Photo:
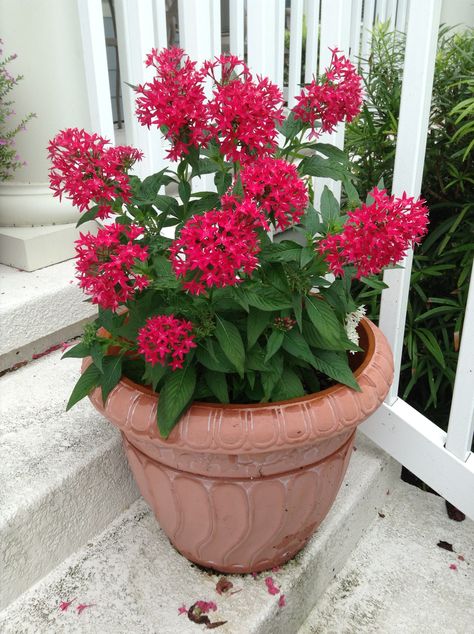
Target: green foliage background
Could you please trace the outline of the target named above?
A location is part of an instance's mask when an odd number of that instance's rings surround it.
[[[430,225],[429,234],[415,252],[408,309],[400,390],[402,397],[444,428],[448,419],[457,362],[459,340],[466,303],[474,249],[474,176],[472,154],[474,143],[474,29],[456,33],[442,26],[439,34],[422,191],[430,209]],[[389,31],[388,24],[379,24],[374,30],[371,58],[360,64],[365,83],[366,99],[360,116],[346,128],[346,149],[352,158],[358,181],[358,191],[368,191],[382,179],[385,187],[391,189],[393,172],[402,81],[405,40],[404,34]],[[359,298],[367,303],[373,317],[378,313],[378,293],[360,290]]]

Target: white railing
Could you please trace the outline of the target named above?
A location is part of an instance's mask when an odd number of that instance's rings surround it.
[[[284,0],[225,0],[229,6],[229,51],[245,58],[253,71],[270,76],[285,91],[290,107],[300,90],[302,63],[306,82],[329,62],[329,47],[336,46],[354,59],[368,56],[371,45],[370,30],[376,20],[390,20],[393,27],[407,32],[407,40],[393,189],[396,194],[406,191],[410,195],[419,196],[421,186],[441,0],[310,0],[291,0],[288,86],[283,86],[284,76],[286,4]],[[382,295],[380,324],[394,350],[396,378],[385,404],[361,427],[365,433],[421,479],[469,516],[474,518],[474,455],[470,450],[474,429],[474,283],[472,279],[462,338],[448,432],[443,431],[398,396],[398,387],[412,258],[411,252],[406,259],[405,268],[387,272],[384,278],[389,287]],[[147,75],[143,62],[146,53],[153,47],[164,47],[167,41],[165,0],[115,0],[122,81],[134,84],[146,81]],[[80,16],[93,129],[112,139],[113,127],[107,81],[101,7],[101,0],[77,0]],[[203,60],[219,53],[222,45],[220,20],[221,0],[179,0],[179,41],[193,59]],[[140,168],[145,173],[163,166],[164,148],[157,132],[149,132],[138,124],[134,115],[134,94],[132,90],[123,89],[126,142],[143,149],[147,158]],[[329,141],[342,147],[344,131],[341,125]],[[306,21],[306,47],[303,61],[303,15]]]

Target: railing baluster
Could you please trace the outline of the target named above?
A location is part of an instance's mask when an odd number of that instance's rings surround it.
[[[167,47],[168,38],[167,37],[166,9],[165,0],[153,0],[154,34],[155,32],[155,46],[159,49]]]
[[[306,19],[307,38],[306,43],[305,70],[305,83],[311,83],[313,76],[317,74],[319,34],[320,4],[320,0],[308,0]]]
[[[420,194],[424,162],[429,115],[431,99],[438,28],[441,6],[441,0],[418,0],[411,3],[409,17],[405,59],[411,62],[404,65],[396,154],[392,192],[396,195],[400,195],[405,191],[408,195],[416,197]],[[397,398],[409,290],[412,259],[411,249],[403,263],[404,268],[385,271],[384,280],[390,288],[383,290],[380,315],[380,325],[389,340],[394,354],[395,366],[395,378],[386,400],[391,405]],[[420,24],[424,25],[423,29],[418,28]]]
[[[81,0],[77,2],[83,47],[83,55],[92,130],[114,143],[114,130],[108,72],[105,37],[103,19],[102,4],[100,0]]]
[[[289,70],[288,93],[288,107],[291,108],[295,105],[295,96],[299,94],[301,90],[301,72],[302,50],[303,5],[303,0],[291,0],[290,35]]]
[[[252,72],[268,77],[276,84],[280,75],[277,63],[281,53],[277,44],[277,37],[282,34],[277,31],[277,26],[281,26],[281,21],[277,16],[283,5],[279,0],[268,0],[264,2],[255,0],[247,4],[247,61]]]
[[[350,43],[350,58],[356,64],[358,63],[358,59],[360,52],[361,26],[362,16],[362,0],[352,0],[351,22]]]
[[[361,56],[363,60],[367,60],[370,54],[372,37],[372,32],[374,20],[375,0],[364,0],[363,15],[363,21],[362,44]],[[366,67],[366,63],[362,65]]]
[[[151,0],[116,0],[117,37],[119,46],[119,56],[122,82],[135,85],[144,83],[152,77],[154,71],[145,67],[145,57],[155,45],[154,22],[153,8]],[[136,164],[134,171],[141,177],[149,175],[163,167],[163,144],[160,132],[154,128],[149,130],[139,123],[135,115],[135,93],[131,87],[124,85],[122,97],[124,109],[125,129],[127,142],[143,151],[144,155],[143,160]]]
[[[244,58],[244,0],[229,0],[229,18],[230,40],[230,53],[231,53],[242,59]]]
[[[456,375],[447,435],[446,449],[452,453],[461,460],[466,460],[469,456],[474,433],[474,266],[471,272],[470,285],[461,338],[461,343],[456,371]]]
[[[408,0],[398,0],[397,8],[396,25],[396,30],[406,32],[406,20],[407,16]]]

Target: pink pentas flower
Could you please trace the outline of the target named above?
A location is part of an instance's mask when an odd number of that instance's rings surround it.
[[[187,614],[188,610],[184,604],[182,604],[178,609],[178,615]]]
[[[283,594],[281,594],[278,601],[278,605],[280,608],[286,606],[286,596]]]
[[[232,286],[240,283],[245,275],[250,275],[258,265],[257,255],[260,249],[258,236],[245,216],[238,213],[229,213],[223,210],[211,210],[201,215],[190,218],[182,229],[180,235],[170,247],[171,263],[175,274],[184,280],[183,287],[193,294],[201,294],[211,287],[219,287]]]
[[[76,128],[69,128],[58,133],[48,145],[48,155],[51,161],[50,178],[50,187],[56,196],[61,199],[63,195],[71,199],[73,203],[81,211],[88,209],[92,203],[99,205],[98,217],[105,218],[110,215],[110,206],[117,200],[130,203],[131,191],[128,173],[134,163],[142,158],[143,154],[138,150],[128,146],[110,146],[109,141],[96,134],[91,134]]]
[[[76,269],[80,287],[88,294],[92,296],[92,302],[104,308],[115,310],[129,299],[138,291],[142,290],[148,286],[149,280],[146,276],[133,270],[135,264],[147,260],[148,254],[148,248],[134,241],[144,233],[144,229],[135,225],[126,226],[115,223],[99,229],[96,235],[90,234],[80,234],[80,238],[76,242]]]
[[[274,581],[272,577],[271,578],[270,576],[265,578],[265,582],[267,589],[268,593],[272,595],[275,595],[280,593],[280,589],[276,586]]]
[[[416,201],[411,197],[407,197],[405,193],[399,198],[388,196],[386,190],[375,189],[370,193],[374,201],[370,204],[363,204],[360,208],[348,212],[348,219],[341,233],[329,235],[319,243],[318,250],[328,263],[331,271],[336,275],[342,275],[345,266],[353,266],[356,270],[355,277],[359,278],[380,273],[384,267],[395,264],[401,260],[412,243],[418,243],[427,230],[428,218],[428,210],[422,199]]]
[[[71,605],[75,600],[75,598],[70,601],[62,601],[59,606],[59,609],[64,612],[65,611],[67,611]]]
[[[138,332],[138,352],[144,356],[146,361],[153,365],[159,364],[163,366],[168,365],[174,370],[183,367],[184,360],[189,351],[196,346],[192,332],[193,326],[192,322],[178,318],[173,315],[158,315],[147,319],[146,323]]]
[[[299,177],[296,167],[284,160],[271,157],[261,157],[252,162],[245,165],[240,174],[243,188],[245,195],[255,201],[261,210],[263,210],[273,224],[283,230],[299,222],[308,204],[308,195],[306,185]]]
[[[216,61],[204,64],[204,71],[214,82],[213,98],[209,102],[208,107],[209,115],[212,126],[211,135],[217,142],[227,160],[244,163],[257,157],[271,155],[277,146],[277,134],[276,124],[283,121],[283,103],[282,94],[278,87],[267,78],[258,77],[254,79],[244,62],[233,56],[221,55]]]
[[[80,614],[86,609],[95,606],[95,604],[79,604],[76,608],[76,609],[79,615]]]
[[[215,611],[217,610],[217,606],[215,602],[211,601],[207,601],[199,600],[194,605],[200,609],[202,613],[208,614],[211,611]]]
[[[190,60],[181,48],[175,48],[163,49],[160,53],[154,48],[146,59],[146,65],[156,68],[156,74],[153,80],[137,87],[136,114],[141,124],[149,127],[154,124],[159,127],[171,145],[168,155],[173,161],[188,153],[191,147],[205,146],[208,132],[208,115],[203,84],[204,75],[201,71],[196,70],[196,63]]]
[[[342,121],[349,122],[359,113],[362,102],[362,79],[357,73],[355,66],[343,55],[338,55],[338,50],[334,48],[330,65],[326,70],[321,82],[314,80],[303,89],[300,95],[296,97],[297,103],[293,110],[295,119],[301,120],[311,128],[311,136],[319,136],[316,128],[319,124],[321,132],[332,132],[337,124]]]

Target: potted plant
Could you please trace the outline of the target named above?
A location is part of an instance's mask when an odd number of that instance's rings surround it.
[[[360,202],[344,152],[318,141],[319,134],[355,117],[361,105],[361,81],[351,63],[335,49],[327,74],[303,88],[295,107],[284,117],[282,94],[267,78],[254,77],[244,63],[233,56],[223,56],[198,68],[180,49],[152,50],[146,63],[157,71],[149,83],[136,87],[138,119],[146,126],[159,126],[169,145],[169,157],[175,164],[141,180],[129,172],[141,153],[130,147],[114,147],[97,135],[70,129],[59,133],[50,144],[51,185],[56,195],[68,195],[83,213],[80,222],[98,217],[104,223],[95,235],[82,234],[76,246],[79,284],[99,307],[98,319],[86,328],[82,342],[67,352],[65,357],[84,357],[83,370],[67,406],[88,395],[96,408],[121,430],[129,463],[141,490],[174,546],[190,560],[226,572],[259,571],[285,562],[301,549],[328,511],[338,491],[350,457],[356,426],[378,407],[388,391],[393,372],[391,352],[383,335],[350,296],[352,279],[366,280],[401,259],[408,247],[426,232],[427,212],[422,201],[391,197],[375,188],[365,203]],[[312,178],[320,176],[343,182],[343,208],[328,188],[314,192]],[[195,179],[207,175],[213,179],[215,191],[201,191]],[[272,239],[272,232],[292,229],[292,238]],[[170,183],[177,187],[179,199],[163,193]],[[174,230],[172,238],[163,235],[166,228]]]

